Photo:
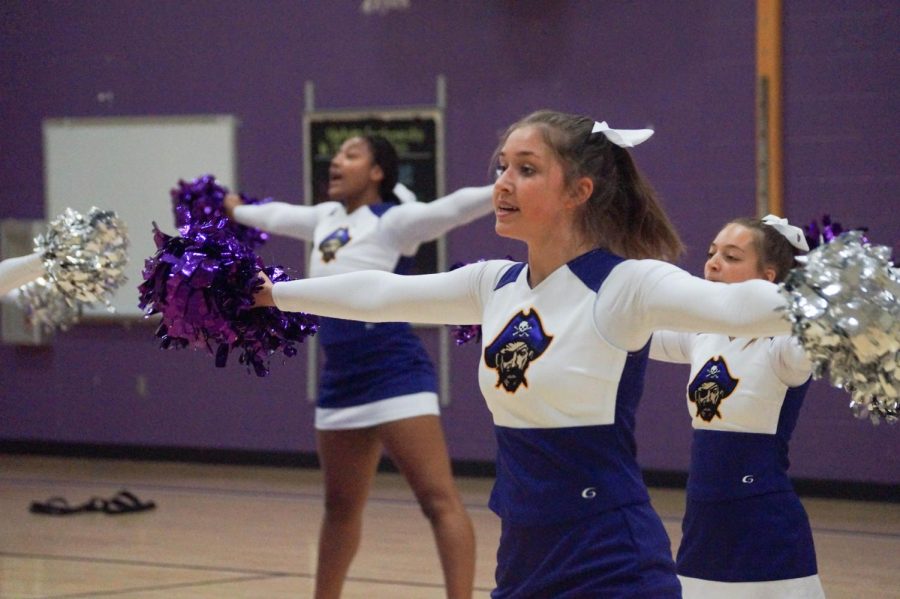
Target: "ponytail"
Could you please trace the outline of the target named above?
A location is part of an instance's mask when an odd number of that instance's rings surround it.
[[[605,140],[613,159],[614,164],[609,179],[602,179],[600,192],[595,192],[585,205],[582,223],[586,234],[615,253],[627,258],[651,258],[675,262],[683,253],[684,247],[674,227],[665,212],[652,185],[639,171],[629,151]],[[593,177],[596,189],[599,180]]]
[[[398,181],[399,173],[399,159],[395,148],[387,139],[380,135],[370,134],[361,136],[369,146],[373,157],[373,163],[381,168],[384,176],[379,186],[379,194],[383,201],[400,203],[400,199],[394,192],[394,188]]]

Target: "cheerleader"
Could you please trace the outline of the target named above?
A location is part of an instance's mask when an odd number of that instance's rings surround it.
[[[788,476],[788,445],[811,379],[811,364],[796,339],[788,336],[764,337],[730,337],[725,335],[658,332],[652,336],[651,359],[692,364],[686,402],[694,431],[682,538],[676,562],[686,599],[727,597],[738,599],[792,598],[809,599],[825,597],[818,575],[813,539],[808,518]],[[780,282],[787,276],[796,255],[809,250],[802,230],[771,214],[763,219],[740,218],[727,223],[711,244],[703,272],[707,280],[733,284],[754,279]]]
[[[667,533],[650,503],[635,456],[634,423],[653,331],[710,331],[744,337],[787,334],[791,325],[775,310],[785,304],[775,285],[761,280],[727,285],[697,278],[666,262],[681,253],[682,245],[648,182],[640,175],[627,149],[649,138],[651,130],[617,130],[589,118],[541,110],[510,126],[497,150],[498,176],[493,195],[497,234],[527,243],[527,263],[490,259],[445,273],[411,276],[372,271],[264,285],[256,298],[257,305],[351,319],[481,325],[483,334],[478,371],[479,384],[493,416],[498,445],[497,474],[489,505],[501,518],[501,535],[497,558],[495,598],[681,597]]]
[[[324,317],[318,335],[325,357],[315,416],[318,454],[325,480],[325,512],[320,533],[316,582],[316,598],[338,597],[360,540],[363,508],[384,447],[412,488],[434,531],[449,598],[471,597],[474,581],[475,551],[473,528],[454,483],[439,415],[436,377],[433,364],[403,315],[391,322],[367,323]],[[397,198],[398,156],[387,139],[372,135],[348,138],[330,163],[328,193],[330,201],[309,207],[276,202],[242,206],[238,196],[230,193],[225,200],[226,213],[239,223],[313,243],[307,276],[313,278],[368,269],[400,273],[409,272],[418,246],[491,212],[491,187],[465,188],[426,204]],[[350,291],[354,296],[375,293],[377,289],[357,288]]]

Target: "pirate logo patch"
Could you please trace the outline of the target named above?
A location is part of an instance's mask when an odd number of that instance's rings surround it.
[[[350,241],[349,231],[348,227],[341,227],[330,234],[321,241],[318,248],[322,255],[322,261],[327,263],[334,259],[337,251]]]
[[[520,385],[529,386],[525,374],[530,363],[540,357],[554,338],[545,332],[539,317],[535,311],[529,310],[527,316],[523,311],[519,311],[505,326],[501,332],[484,350],[484,359],[487,366],[498,371],[497,387],[502,386],[507,392],[515,393]]]
[[[720,356],[707,361],[688,386],[688,397],[690,401],[695,403],[697,410],[695,415],[710,423],[714,417],[722,418],[719,408],[722,401],[733,393],[740,379],[735,379],[730,373],[724,360]]]

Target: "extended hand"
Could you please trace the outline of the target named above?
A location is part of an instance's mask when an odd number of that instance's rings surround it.
[[[233,220],[233,212],[236,207],[244,204],[244,203],[240,196],[234,193],[230,192],[226,194],[223,200],[223,208],[228,218]]]
[[[263,285],[261,289],[254,294],[254,307],[275,307],[273,295],[273,284],[270,278],[266,275],[264,271],[259,271],[258,276],[263,280]]]

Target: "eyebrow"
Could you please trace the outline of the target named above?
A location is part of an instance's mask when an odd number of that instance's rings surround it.
[[[515,152],[515,156],[519,157],[520,156],[532,156],[539,157],[538,153],[528,150],[521,150],[523,151]],[[504,157],[506,156],[505,152],[501,152],[497,155]]]
[[[736,249],[741,251],[743,252],[747,251],[745,249],[735,244],[726,244],[724,245],[720,248],[713,242],[714,243],[711,243],[709,247],[712,248],[723,249]]]

